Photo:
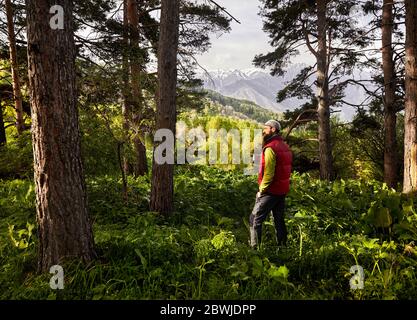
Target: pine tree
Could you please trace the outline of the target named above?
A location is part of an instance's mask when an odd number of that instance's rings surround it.
[[[403,5],[389,0],[375,0],[371,1],[366,1],[362,7],[364,12],[370,20],[368,31],[371,41],[377,45],[381,43],[381,48],[375,49],[375,53],[378,57],[378,63],[372,63],[368,65],[368,69],[374,71],[373,82],[374,80],[373,89],[366,92],[371,99],[369,106],[369,116],[374,117],[376,120],[382,117],[383,141],[383,172],[384,180],[390,187],[395,188],[398,182],[400,170],[399,163],[399,148],[402,147],[398,144],[397,137],[398,132],[397,123],[397,113],[404,109],[404,63],[403,59],[405,47],[403,29],[401,26],[404,22],[404,14]],[[371,50],[367,51],[372,54]]]
[[[405,71],[406,75],[405,82],[406,97],[405,102],[405,121],[404,125],[405,129],[404,148],[404,172],[403,193],[415,193],[417,190],[417,2],[414,0],[405,0],[406,16],[406,56]]]
[[[158,49],[158,84],[156,129],[169,129],[175,136],[176,116],[177,57],[178,51],[179,25],[179,0],[162,0],[159,44]],[[156,163],[154,158],[152,173],[151,199],[150,204],[151,210],[167,215],[173,212],[173,184],[174,164],[160,164]],[[174,152],[173,149],[165,152]]]
[[[287,0],[263,0],[263,7],[261,14],[264,18],[264,30],[269,34],[274,51],[266,54],[256,56],[254,60],[255,65],[261,67],[271,67],[271,75],[283,75],[291,57],[298,55],[300,47],[307,48],[314,58],[316,63],[303,69],[278,95],[278,102],[290,97],[309,98],[314,103],[313,108],[317,110],[319,151],[320,163],[320,178],[325,179],[331,179],[335,176],[333,170],[332,147],[330,122],[331,106],[343,105],[343,92],[347,85],[353,83],[352,79],[340,81],[342,76],[351,74],[352,70],[360,61],[364,54],[354,50],[367,45],[367,38],[363,30],[355,25],[355,18],[350,16],[351,9],[357,1],[347,0],[336,1],[328,0],[305,1]],[[315,96],[308,81],[313,75],[317,76],[315,83],[317,90]]]
[[[24,123],[23,106],[20,81],[19,72],[19,67],[17,59],[16,41],[13,17],[13,9],[11,0],[5,0],[5,6],[7,19],[8,33],[9,45],[10,61],[12,73],[13,89],[14,102],[15,106],[16,120],[16,128],[19,135],[24,131],[25,127]]]
[[[75,53],[73,15],[73,1],[58,1],[64,12],[63,29],[52,29],[50,25],[50,2],[46,0],[27,0],[27,20],[29,75],[32,115],[32,131],[36,193],[36,205],[39,241],[38,271],[49,271],[50,266],[62,263],[65,259],[78,258],[88,263],[95,257],[91,223],[88,216],[86,189],[81,154],[80,133],[78,121],[75,63]]]
[[[144,67],[142,63],[142,59],[139,44],[140,40],[139,19],[139,14],[137,2],[136,0],[127,0],[128,6],[127,14],[129,30],[130,50],[130,65],[132,104],[131,109],[135,132],[133,139],[135,150],[136,161],[134,168],[134,172],[136,176],[141,176],[147,174],[148,170],[146,154],[146,149],[144,143],[144,136],[141,132],[141,123],[143,116],[143,101],[141,83],[141,75],[143,72]]]
[[[385,91],[384,98],[384,112],[385,116],[384,125],[385,130],[384,169],[384,181],[391,187],[395,188],[397,183],[397,153],[396,130],[395,90],[396,86],[396,81],[395,68],[393,58],[392,36],[393,32],[393,0],[384,0],[383,3],[382,26],[382,56],[383,62],[384,84]]]

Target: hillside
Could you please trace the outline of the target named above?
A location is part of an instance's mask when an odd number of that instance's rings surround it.
[[[230,116],[235,117],[241,119],[249,119],[254,120],[260,123],[264,123],[270,119],[279,119],[282,117],[282,113],[276,112],[271,111],[264,108],[251,101],[233,98],[224,96],[217,92],[210,90],[206,90],[207,95],[206,96],[209,101],[209,105],[206,111],[210,115],[217,115]]]
[[[281,103],[276,103],[276,93],[285,86],[285,83],[291,80],[302,69],[303,65],[295,65],[282,77],[272,77],[268,72],[257,69],[233,70],[213,70],[206,73],[202,73],[197,76],[204,81],[204,87],[217,92],[225,96],[252,101],[261,106],[272,111],[278,111],[282,112],[288,109],[293,109],[299,105],[300,101],[296,99],[290,99]]]
[[[242,70],[214,70],[198,74],[198,76],[204,83],[204,88],[210,90],[214,91],[224,96],[251,101],[264,108],[274,112],[284,112],[287,110],[293,110],[307,101],[294,98],[287,99],[279,103],[276,100],[277,93],[286,86],[288,82],[295,78],[296,76],[306,65],[302,64],[294,64],[289,66],[286,73],[282,76],[272,76],[266,71],[254,68]],[[365,92],[359,86],[348,85],[345,91],[345,101],[354,104],[361,104],[366,98]],[[340,110],[340,118],[344,121],[351,121],[355,113],[355,109],[347,105],[343,105],[343,107],[336,110]],[[366,71],[357,71],[349,77],[356,79],[367,79],[371,77],[370,73]],[[313,86],[314,76],[307,82]],[[342,77],[340,81],[347,80]]]

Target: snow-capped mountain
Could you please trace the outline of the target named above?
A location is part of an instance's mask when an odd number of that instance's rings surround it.
[[[262,70],[256,69],[247,69],[243,70],[217,70],[209,71],[209,74],[205,73],[199,75],[204,82],[204,87],[218,92],[223,95],[239,99],[244,99],[252,101],[265,108],[274,111],[284,111],[287,109],[292,109],[299,105],[300,101],[296,99],[290,100],[283,103],[276,103],[276,95],[279,90],[285,86],[285,82],[291,80],[292,72],[290,72],[283,77],[273,77],[268,73]],[[301,65],[297,70],[301,70]]]
[[[276,96],[278,91],[285,87],[287,83],[293,79],[306,65],[301,64],[296,64],[289,67],[283,76],[272,76],[266,71],[254,68],[241,70],[214,70],[198,74],[198,77],[204,81],[204,87],[217,92],[225,96],[252,101],[265,108],[274,111],[283,112],[287,110],[292,110],[302,105],[306,101],[295,98],[287,99],[280,103],[276,103]],[[346,95],[345,100],[350,103],[357,104],[362,103],[366,97],[363,89],[353,86],[348,86],[346,90]],[[340,109],[340,118],[345,121],[350,121],[353,117],[355,110],[347,105]],[[359,72],[354,78],[363,77]],[[314,81],[312,76],[310,83]],[[370,76],[367,73],[365,77]]]

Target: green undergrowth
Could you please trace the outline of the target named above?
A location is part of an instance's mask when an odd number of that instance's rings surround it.
[[[224,171],[218,168],[199,166],[177,166],[175,177],[175,213],[166,219],[148,210],[150,186],[149,177],[129,178],[128,202],[123,201],[120,176],[96,176],[87,180],[90,215],[93,221],[97,259],[87,266],[75,261],[64,263],[65,285],[64,290],[52,290],[49,285],[52,274],[36,274],[36,253],[37,245],[34,184],[28,180],[0,180],[0,299],[417,299],[416,260],[417,213],[414,199],[398,193],[375,181],[340,180],[330,183],[317,180],[306,174],[293,173],[292,178],[292,189],[287,198],[286,218],[288,233],[288,247],[276,248],[272,217],[264,223],[263,244],[256,251],[248,247],[248,217],[254,204],[257,187],[256,177],[243,175],[242,171]],[[350,289],[353,275],[350,268],[359,264],[364,270],[363,289]]]

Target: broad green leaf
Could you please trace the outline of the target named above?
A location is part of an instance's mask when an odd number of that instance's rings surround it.
[[[289,272],[288,268],[285,266],[281,266],[277,268],[275,265],[271,265],[270,270],[269,268],[268,273],[271,277],[276,278],[281,278],[286,280],[288,278]]]

